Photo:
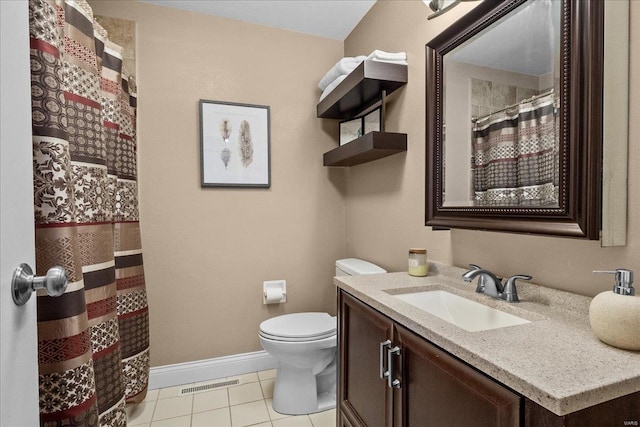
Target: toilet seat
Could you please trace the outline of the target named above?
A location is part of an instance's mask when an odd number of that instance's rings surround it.
[[[264,321],[260,325],[260,335],[265,338],[280,341],[294,342],[307,341],[315,341],[331,337],[337,334],[337,318],[326,313],[322,313],[310,312],[308,313],[297,313],[278,316]]]

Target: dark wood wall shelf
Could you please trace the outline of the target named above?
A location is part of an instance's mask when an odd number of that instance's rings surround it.
[[[406,84],[408,78],[407,65],[388,63],[369,60],[365,60],[353,71],[331,92],[321,101],[317,105],[317,114],[318,118],[349,119],[354,117],[380,100],[384,90],[388,95]]]
[[[340,83],[336,88],[317,104],[317,114],[319,118],[341,119],[345,120],[354,118],[380,101],[381,106],[380,131],[370,132],[344,145],[338,147],[324,154],[323,162],[324,166],[353,166],[386,157],[407,150],[407,134],[384,132],[385,105],[387,96],[406,84],[408,76],[407,65],[388,63],[369,60],[365,60]]]
[[[407,150],[407,135],[401,133],[379,132],[374,131],[336,148],[324,154],[323,159],[324,166],[353,166],[386,157]]]

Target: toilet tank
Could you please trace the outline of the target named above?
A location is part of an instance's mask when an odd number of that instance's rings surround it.
[[[365,274],[386,273],[386,270],[374,264],[364,260],[353,258],[336,260],[335,265],[335,272],[336,276],[361,275]]]

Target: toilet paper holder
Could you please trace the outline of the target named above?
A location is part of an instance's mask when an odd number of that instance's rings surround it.
[[[263,304],[273,304],[282,303],[286,302],[286,280],[274,280],[270,281],[263,281]]]

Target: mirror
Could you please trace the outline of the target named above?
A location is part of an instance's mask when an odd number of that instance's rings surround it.
[[[559,107],[560,51],[560,1],[540,0],[528,2],[504,16],[472,38],[448,52],[444,58],[443,131],[443,149],[445,164],[456,165],[472,164],[470,168],[449,167],[444,169],[443,206],[541,206],[558,207],[558,184],[559,170],[558,157],[559,137],[556,124]]]
[[[603,11],[601,2],[582,2],[578,0],[486,0],[427,44],[427,175],[426,224],[436,227],[451,227],[546,234],[599,239],[600,223],[602,125],[602,87]]]

